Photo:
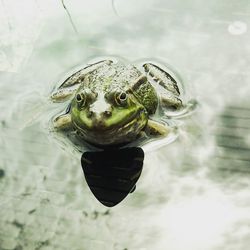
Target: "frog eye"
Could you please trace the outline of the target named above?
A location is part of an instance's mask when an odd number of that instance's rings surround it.
[[[127,100],[127,94],[124,92],[117,92],[115,95],[115,100],[118,105],[122,105],[126,104]]]
[[[76,96],[76,100],[78,104],[84,105],[86,100],[86,97],[84,93],[78,93]]]

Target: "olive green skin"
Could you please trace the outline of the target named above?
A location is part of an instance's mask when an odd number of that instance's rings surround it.
[[[159,120],[159,116],[164,116],[166,113],[168,117],[181,115],[186,113],[185,104],[182,103],[178,83],[167,70],[156,64],[150,62],[135,66],[123,60],[107,60],[109,59],[90,64],[69,76],[64,82],[51,93],[51,100],[57,103],[69,101],[69,107],[64,114],[57,115],[53,120],[53,127],[56,131],[61,132],[76,145],[85,146],[87,142],[92,145],[100,147],[115,146],[132,142],[139,138],[143,140],[145,139],[162,136],[166,136],[171,132],[171,128],[166,124]]]
[[[70,112],[73,127],[82,138],[88,142],[98,145],[112,145],[129,142],[135,140],[140,134],[147,124],[150,114],[154,113],[158,104],[158,98],[154,88],[141,73],[135,67],[130,65],[117,64],[115,65],[106,65],[87,75],[84,79],[71,102],[71,107]]]

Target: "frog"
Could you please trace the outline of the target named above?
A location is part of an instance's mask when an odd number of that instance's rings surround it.
[[[150,61],[141,63],[140,65],[128,62],[120,59],[116,60],[110,58],[97,61],[93,63],[89,63],[69,76],[57,87],[52,92],[50,96],[51,101],[55,103],[67,103],[67,107],[66,111],[54,117],[52,123],[53,129],[58,132],[66,133],[74,133],[83,144],[86,143],[99,148],[112,147],[119,147],[134,142],[140,138],[153,138],[166,137],[171,131],[171,127],[167,125],[158,119],[159,115],[163,115],[165,111],[173,114],[184,109],[185,105],[181,97],[181,93],[179,83],[170,72],[156,63]]]

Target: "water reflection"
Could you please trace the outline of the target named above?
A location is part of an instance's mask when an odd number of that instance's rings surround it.
[[[249,155],[250,151],[250,141],[249,137],[250,121],[250,113],[249,104],[247,102],[244,106],[234,104],[226,107],[221,115],[217,123],[217,129],[215,134],[217,146],[215,163],[219,169],[231,172],[236,172],[249,173],[250,159]]]
[[[135,190],[136,184],[141,174],[143,166],[144,154],[143,150],[138,147],[133,147],[129,148],[119,148],[107,149],[102,151],[90,152],[90,151],[82,153],[81,161],[82,167],[85,177],[90,189],[97,199],[105,206],[112,207],[116,205],[122,201],[127,195]]]

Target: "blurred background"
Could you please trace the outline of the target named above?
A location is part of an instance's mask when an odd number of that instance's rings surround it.
[[[117,0],[52,1],[48,0],[0,0],[0,180],[0,250],[51,250],[55,249],[88,250],[166,250],[247,250],[250,244],[250,100],[250,32],[250,2],[246,0],[209,1],[199,0],[176,1],[150,0],[145,1]],[[198,100],[200,105],[192,116],[179,120],[179,138],[171,144],[156,150],[146,152],[143,172],[138,182],[136,191],[114,208],[108,209],[97,201],[86,184],[79,159],[70,153],[70,149],[63,150],[52,138],[48,130],[48,122],[52,113],[47,98],[54,85],[71,69],[95,57],[110,56],[122,56],[130,61],[153,58],[166,62],[179,72],[188,95]]]

